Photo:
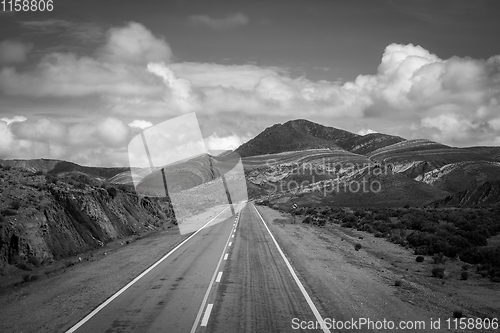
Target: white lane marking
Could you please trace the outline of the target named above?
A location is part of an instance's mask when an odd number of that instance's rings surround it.
[[[286,264],[288,268],[299,288],[306,299],[307,303],[313,312],[316,318],[317,322],[323,323],[324,322],[322,317],[302,284],[299,279],[288,260],[281,249],[266,223],[259,212],[256,207],[252,204],[257,213],[269,234]],[[323,332],[330,333],[330,330],[326,327],[322,327]]]
[[[224,257],[224,260],[227,260],[228,256],[227,252]]]
[[[232,242],[229,242],[228,246],[229,248],[232,244]]]
[[[196,331],[197,327],[209,296],[217,274],[224,255],[224,252],[222,252],[221,256],[217,265],[206,292],[196,318],[193,324],[192,328],[190,332],[193,333]],[[225,250],[230,239],[230,234],[226,242],[226,246],[224,246],[224,250]],[[206,312],[205,315],[206,317]],[[208,322],[208,317],[207,320]]]
[[[234,234],[230,237],[234,238]]]
[[[174,252],[198,233],[225,211],[229,208],[229,206],[225,208],[199,229],[186,239],[152,265],[135,278],[121,289],[101,304],[95,309],[86,316],[67,331],[65,333],[70,333],[74,332],[83,325],[105,307],[135,283],[143,277],[157,266]]]
[[[222,272],[219,272],[217,276],[216,281],[218,284],[221,280],[222,274],[224,272],[220,271]]]
[[[203,317],[201,324],[201,326],[207,326],[208,322],[213,306],[213,304],[208,304],[207,308]]]

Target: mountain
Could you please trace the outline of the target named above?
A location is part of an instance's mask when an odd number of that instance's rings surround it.
[[[96,178],[107,179],[125,171],[130,170],[128,167],[96,167],[82,166],[75,163],[59,160],[49,159],[45,159],[20,160],[19,159],[13,160],[0,160],[0,166],[6,166],[14,168],[21,169],[33,172],[41,172],[55,175],[59,175],[72,172],[80,172]]]
[[[386,164],[391,164],[398,173],[402,173],[412,178],[419,177],[425,173],[451,163],[458,163],[464,161],[496,161],[489,156],[484,155],[476,151],[468,149],[452,147],[428,140],[424,139],[417,139],[413,140],[407,140],[378,149],[366,155],[372,160]]]
[[[466,190],[451,195],[441,200],[434,202],[435,206],[450,206],[454,207],[459,206],[500,206],[500,181],[487,181],[480,185],[472,187]]]
[[[372,133],[357,137],[342,143],[342,147],[347,150],[354,153],[366,155],[374,151],[406,140],[406,139],[396,136],[389,135],[380,133]]]
[[[485,184],[496,184],[500,179],[500,147],[478,147],[458,148],[425,139],[407,140],[401,137],[379,133],[360,135],[343,130],[318,124],[302,119],[271,126],[255,137],[237,148],[234,152],[226,151],[216,156],[204,154],[162,168],[105,168],[81,166],[70,162],[43,159],[33,160],[0,160],[0,165],[55,175],[70,182],[75,181],[97,186],[103,183],[133,186],[132,176],[138,182],[142,193],[152,195],[160,192],[164,194],[163,177],[167,180],[168,191],[183,198],[184,202],[195,202],[215,190],[220,175],[232,169],[241,156],[243,170],[232,174],[234,184],[243,190],[246,181],[246,190],[249,198],[285,202],[299,197],[312,202],[336,205],[424,205],[458,195],[463,192],[472,193]],[[343,193],[328,193],[333,186],[344,186],[364,180],[377,183],[384,189],[375,193],[363,193],[350,191]],[[473,204],[474,200],[455,199],[448,200],[462,204]],[[370,174],[378,169],[383,172]],[[471,194],[464,197],[477,197]]]
[[[417,180],[449,192],[452,193],[462,192],[470,188],[474,188],[482,184],[486,181],[500,181],[500,162],[482,161],[465,161],[463,162],[453,163],[447,164],[441,167],[428,172],[416,178]]]
[[[361,136],[344,130],[324,126],[302,119],[285,122],[284,124],[277,124],[268,128],[251,140],[237,148],[236,152],[242,157],[279,153],[290,151],[298,151],[308,149],[328,148],[333,150],[342,149],[342,144]]]

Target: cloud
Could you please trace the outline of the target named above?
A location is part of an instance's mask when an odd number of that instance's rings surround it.
[[[129,98],[138,96],[148,100],[161,97],[164,87],[159,80],[154,78],[146,69],[147,63],[151,61],[169,61],[171,54],[170,46],[162,39],[157,38],[148,30],[139,24],[132,22],[123,27],[110,29],[107,34],[107,43],[99,49],[95,57],[81,56],[71,53],[51,53],[43,57],[34,70],[20,72],[10,67],[4,67],[0,72],[0,89],[5,93],[10,95],[33,96],[58,96],[63,97],[86,96],[94,94],[108,96],[125,96]]]
[[[0,42],[0,64],[12,64],[21,63],[25,62],[29,53],[33,49],[33,44],[29,43],[24,43],[17,41],[7,40]]]
[[[107,33],[107,42],[101,51],[101,57],[109,61],[117,61],[129,64],[133,64],[146,65],[151,62],[169,62],[172,55],[171,47],[161,38],[155,36],[141,24],[134,22],[130,22],[125,27],[113,28],[109,29]]]
[[[212,18],[206,14],[202,15],[193,15],[189,17],[189,21],[196,26],[206,26],[214,29],[221,30],[233,28],[246,25],[249,21],[249,18],[245,15],[241,13],[235,13],[229,15],[224,18],[216,19]]]
[[[205,139],[205,143],[208,149],[213,151],[234,150],[250,138],[243,138],[235,134],[230,135],[222,137],[220,137],[217,133],[213,133],[212,135]]]
[[[51,158],[68,160],[85,165],[122,166],[127,165],[127,153],[125,147],[131,136],[131,129],[121,121],[115,118],[107,117],[105,118],[71,124],[65,124],[57,120],[44,118],[13,123],[9,127],[5,121],[0,121],[0,158]]]
[[[94,24],[88,23],[73,22],[61,19],[49,19],[45,20],[20,21],[19,23],[22,27],[31,31],[31,33],[39,35],[44,34],[57,34],[60,36],[67,37],[78,40],[82,42],[92,42],[101,41],[104,36],[104,32],[102,28]]]
[[[66,133],[66,129],[63,124],[56,120],[43,119],[35,120],[28,120],[19,123],[15,123],[12,127],[12,132],[16,137],[17,139],[26,140],[36,141],[41,142],[59,142],[65,139]]]
[[[128,126],[135,128],[141,129],[143,130],[149,127],[153,126],[153,124],[151,122],[143,120],[140,120],[136,119],[129,123]]]
[[[365,134],[372,128],[409,138],[422,137],[453,145],[490,144],[500,143],[500,55],[484,60],[458,56],[444,59],[418,45],[390,44],[383,53],[375,75],[360,75],[352,82],[316,81],[303,77],[293,77],[286,69],[252,64],[233,65],[187,62],[172,63],[172,50],[167,42],[138,23],[131,22],[123,26],[109,29],[101,45],[87,55],[53,52],[41,57],[38,63],[26,68],[2,67],[0,71],[0,96],[3,109],[12,114],[23,114],[29,120],[6,116],[1,123],[2,155],[11,157],[30,156],[62,157],[74,161],[114,164],[126,158],[126,143],[132,134],[152,125],[147,119],[168,119],[193,111],[206,118],[216,119],[210,133],[217,132],[207,140],[216,149],[225,149],[242,143],[270,123],[292,118],[326,119],[333,124],[347,124],[346,129],[358,131],[360,121],[365,127],[358,133]],[[42,119],[35,115],[61,109],[61,105],[66,105],[59,123],[49,117]],[[249,120],[259,124],[252,127],[238,126],[236,130],[225,119]],[[57,21],[30,24],[46,31],[67,23]],[[21,105],[27,101],[41,102],[39,107],[31,105],[14,110],[4,108],[17,102]],[[102,115],[100,120],[82,118],[81,105],[88,105],[90,115]],[[100,157],[97,152],[110,155]]]
[[[377,133],[377,132],[373,130],[368,128],[369,129],[362,129],[357,132],[357,134],[364,136],[365,135],[373,133]]]
[[[13,136],[9,128],[7,123],[3,121],[0,121],[0,159],[4,156],[8,156],[12,153],[11,148],[12,150],[12,146]]]
[[[13,118],[8,118],[6,117],[0,118],[0,121],[2,121],[9,125],[12,123],[19,122],[23,122],[27,120],[27,118],[23,116],[15,115],[17,116],[11,117]]]
[[[103,30],[98,26],[94,24],[73,22],[61,19],[50,19],[46,20],[21,21],[19,22],[22,27],[29,30],[34,34],[57,34],[61,36],[65,36],[77,39],[78,40],[86,42],[90,41],[99,40],[104,36]]]

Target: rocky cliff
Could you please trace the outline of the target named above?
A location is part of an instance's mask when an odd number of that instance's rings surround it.
[[[18,266],[68,257],[103,245],[112,240],[138,233],[160,229],[175,222],[170,213],[170,207],[166,199],[141,197],[131,192],[110,186],[95,187],[84,183],[71,182],[24,170],[4,170],[0,171],[1,184],[0,189],[1,198],[0,205],[0,268],[9,265]]]

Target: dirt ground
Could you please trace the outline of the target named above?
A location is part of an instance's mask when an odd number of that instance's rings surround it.
[[[363,317],[381,321],[381,316],[392,320],[441,319],[441,331],[445,331],[444,321],[449,318],[453,319],[453,311],[462,311],[465,318],[487,318],[500,320],[500,284],[492,282],[477,275],[474,266],[469,269],[470,276],[468,280],[460,280],[460,272],[464,263],[457,260],[444,263],[448,275],[443,279],[432,277],[431,272],[434,265],[431,257],[426,256],[424,262],[418,264],[411,249],[406,249],[369,233],[347,228],[331,223],[323,227],[299,223],[303,218],[298,216],[295,225],[289,215],[263,206],[257,206],[267,221],[273,221],[270,225],[271,230],[301,276],[316,297],[326,316],[346,319]],[[471,332],[492,332],[492,330],[471,330]],[[363,247],[357,252],[355,247],[359,243]],[[401,286],[394,285],[399,279]]]

